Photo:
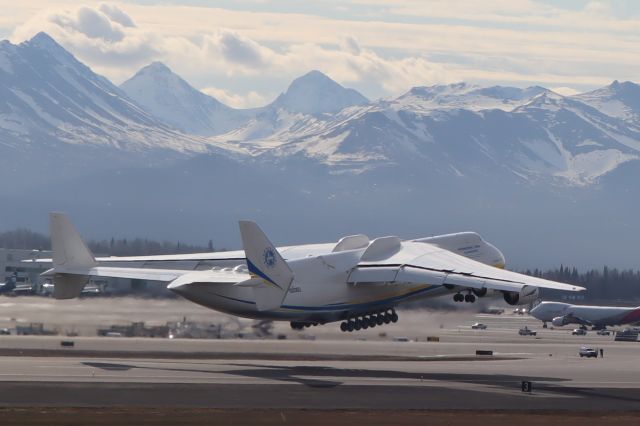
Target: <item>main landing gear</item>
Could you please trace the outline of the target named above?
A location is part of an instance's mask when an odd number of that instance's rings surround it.
[[[297,330],[301,330],[305,328],[306,327],[308,328],[312,326],[316,326],[320,324],[317,322],[310,323],[298,322],[292,321],[294,322],[290,322],[290,325],[292,329]]]
[[[476,301],[476,297],[474,294],[470,293],[463,295],[462,293],[458,293],[453,296],[453,300],[456,302],[462,302],[473,303]]]
[[[380,326],[384,324],[395,323],[398,321],[398,316],[394,309],[366,314],[354,318],[350,318],[339,325],[342,332],[349,332]]]

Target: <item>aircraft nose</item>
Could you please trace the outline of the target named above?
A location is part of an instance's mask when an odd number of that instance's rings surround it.
[[[539,305],[530,310],[530,314],[535,317],[536,317],[536,313],[539,313],[541,310],[541,305]]]

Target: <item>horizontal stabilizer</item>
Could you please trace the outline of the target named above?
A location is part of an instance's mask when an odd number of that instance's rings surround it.
[[[133,279],[168,282],[172,281],[190,271],[180,270],[154,269],[115,267],[109,267],[97,266],[92,268],[70,267],[62,267],[54,268],[42,274],[44,276],[54,276],[61,273],[68,275],[81,275],[88,276]]]

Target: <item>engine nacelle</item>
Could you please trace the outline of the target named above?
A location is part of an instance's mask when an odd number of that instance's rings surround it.
[[[473,294],[478,297],[484,297],[487,295],[488,291],[488,289],[487,288],[483,288],[481,289],[472,289]]]
[[[569,324],[569,321],[568,321],[566,316],[561,316],[553,318],[552,323],[553,326],[560,327]]]
[[[511,292],[507,291],[503,292],[505,302],[511,305],[524,305],[529,304],[533,302],[539,298],[539,289],[536,287],[532,287],[524,286],[520,292]]]

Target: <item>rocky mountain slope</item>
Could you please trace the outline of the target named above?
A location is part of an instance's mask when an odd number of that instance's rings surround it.
[[[640,196],[640,86],[630,82],[617,82],[589,93],[566,97],[544,88],[480,87],[463,83],[443,86],[417,87],[394,99],[370,101],[315,70],[299,78],[272,103],[252,110],[233,109],[198,91],[160,63],[145,67],[120,88],[93,72],[44,33],[20,44],[0,43],[0,217],[0,229],[28,226],[45,231],[47,211],[68,210],[93,238],[135,235],[203,242],[213,237],[216,246],[238,247],[236,222],[240,217],[258,220],[281,244],[331,240],[361,231],[372,236],[394,233],[408,238],[470,229],[479,231],[505,251],[516,267],[555,266],[559,263],[595,266],[605,263],[630,267],[637,259],[637,218]]]

